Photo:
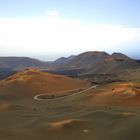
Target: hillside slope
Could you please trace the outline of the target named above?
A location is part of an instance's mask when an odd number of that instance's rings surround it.
[[[85,81],[77,79],[71,78],[65,76],[55,75],[57,74],[52,74],[33,69],[27,69],[27,70],[20,72],[17,73],[1,81],[0,82],[0,95],[9,96],[9,95],[14,96],[23,96],[21,97],[31,96],[31,97],[38,94],[45,93],[59,92],[60,91],[71,90],[83,88],[89,85],[89,83]]]
[[[56,62],[58,64],[52,63],[54,64],[51,68],[50,66],[49,72],[58,74],[76,77],[80,77],[84,75],[88,75],[87,79],[88,78],[90,74],[91,76],[93,75],[97,77],[98,77],[98,75],[109,75],[115,75],[115,77],[117,77],[121,75],[122,78],[120,79],[123,79],[123,75],[128,71],[134,72],[135,71],[140,68],[140,64],[138,60],[135,60],[129,57],[124,54],[120,53],[115,53],[111,54],[111,55],[105,52],[91,51],[87,52],[85,52],[73,57],[72,59],[64,58],[57,59]],[[114,77],[113,80],[111,77],[111,81],[114,81]],[[92,76],[91,78],[93,79]],[[97,74],[97,76],[95,75]],[[67,61],[68,60],[70,61]]]
[[[27,57],[0,57],[0,68],[8,68],[14,70],[22,70],[28,68],[41,68],[39,69],[47,68],[48,65],[50,65],[46,62],[45,62],[35,59]]]

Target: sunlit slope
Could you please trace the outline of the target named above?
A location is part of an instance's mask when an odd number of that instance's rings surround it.
[[[99,88],[93,90],[88,92],[85,99],[87,101],[86,103],[93,105],[120,105],[118,106],[125,105],[140,105],[140,83],[138,82],[123,82],[119,83],[115,83],[99,87]]]
[[[89,83],[85,81],[77,79],[71,78],[64,76],[57,75],[39,71],[40,70],[31,69],[27,69],[27,70],[20,72],[17,73],[9,77],[4,80],[0,81],[0,92],[1,94],[18,95],[23,96],[27,95],[32,96],[37,94],[46,93],[57,92],[61,91],[70,90],[76,89],[83,88],[89,85]]]

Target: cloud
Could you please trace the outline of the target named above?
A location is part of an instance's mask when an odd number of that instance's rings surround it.
[[[55,17],[59,16],[59,12],[56,10],[47,10],[46,13],[47,16]]]
[[[77,19],[66,19],[59,17],[54,18],[44,17],[38,17],[30,19],[0,19],[0,55],[12,55],[23,54],[23,55],[30,54],[45,54],[54,53],[52,54],[61,53],[78,53],[84,51],[94,50],[117,51],[124,49],[123,45],[132,43],[140,41],[140,28],[127,27],[120,25],[98,24],[86,24],[81,21]],[[50,11],[50,15],[58,15],[57,13]]]

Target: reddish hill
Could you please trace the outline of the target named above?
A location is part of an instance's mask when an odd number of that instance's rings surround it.
[[[140,103],[140,83],[138,82],[122,82],[120,83],[115,83],[103,86],[100,86],[102,87],[96,89],[87,95],[87,102],[92,105],[120,105],[138,105],[139,107]],[[94,91],[94,95],[93,93]]]
[[[85,81],[81,80],[59,75],[47,73],[48,72],[42,72],[38,70],[32,69],[27,69],[27,70],[20,72],[17,73],[9,77],[4,80],[0,81],[0,94],[3,95],[8,95],[23,96],[23,97],[27,95],[29,96],[33,96],[37,94],[46,93],[57,92],[61,91],[70,90],[76,89],[83,88],[89,85],[90,84]]]

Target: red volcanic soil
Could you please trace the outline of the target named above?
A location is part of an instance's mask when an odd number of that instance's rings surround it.
[[[92,105],[138,105],[139,107],[140,103],[140,83],[132,82],[123,82],[125,83],[120,83],[110,84],[105,86],[99,87],[101,88],[96,89],[87,95],[88,103]]]
[[[63,91],[76,89],[85,88],[90,85],[89,84],[89,83],[85,81],[79,79],[73,78],[68,77],[60,75],[52,74],[46,72],[42,72],[38,70],[32,69],[27,69],[27,70],[20,72],[17,73],[1,81],[0,82],[0,94],[7,94],[19,96],[23,96],[27,95],[32,96],[39,94],[46,93],[58,92]]]

